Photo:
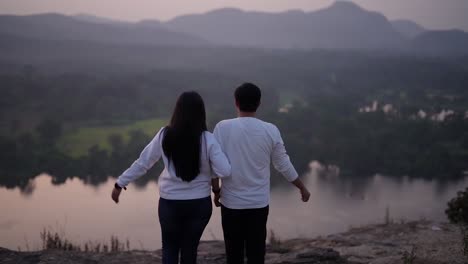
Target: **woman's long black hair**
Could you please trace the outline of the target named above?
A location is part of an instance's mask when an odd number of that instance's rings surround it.
[[[174,165],[176,176],[187,182],[192,181],[200,172],[200,161],[201,151],[202,133],[207,130],[205,106],[202,98],[197,92],[189,91],[181,94],[176,103],[170,123],[164,131],[164,137],[162,143],[164,153],[170,162]]]

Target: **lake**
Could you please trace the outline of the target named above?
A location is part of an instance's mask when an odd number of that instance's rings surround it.
[[[155,181],[151,181],[142,188],[131,184],[127,191],[123,191],[119,205],[111,200],[110,195],[115,179],[110,178],[104,183],[97,186],[88,185],[78,178],[69,179],[62,185],[53,185],[49,175],[43,174],[37,176],[31,184],[28,192],[0,187],[0,246],[11,249],[34,250],[41,248],[40,232],[45,228],[58,232],[75,243],[96,242],[108,242],[112,234],[123,240],[129,239],[131,248],[152,250],[160,248],[160,229],[157,215],[158,187]],[[363,180],[347,180],[337,176],[319,176],[314,172],[309,172],[303,178],[311,193],[310,203],[302,203],[298,192],[293,186],[286,185],[273,189],[271,199],[268,226],[281,239],[300,237],[311,237],[344,231],[351,227],[384,222],[387,210],[392,220],[399,221],[417,220],[424,218],[439,221],[447,221],[444,212],[448,200],[455,196],[456,192],[468,186],[468,178],[457,182],[441,183],[435,181],[413,180],[406,178],[397,179],[379,175]],[[212,218],[203,235],[203,240],[222,239],[222,233],[219,208],[214,208]]]

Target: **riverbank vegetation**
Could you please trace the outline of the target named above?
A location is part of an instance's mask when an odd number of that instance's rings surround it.
[[[236,116],[232,92],[241,82],[250,81],[260,85],[264,95],[259,113],[260,118],[278,124],[293,162],[301,173],[307,171],[310,162],[315,159],[325,166],[338,167],[341,176],[350,178],[371,176],[377,173],[398,177],[437,179],[441,181],[456,180],[464,177],[468,168],[468,78],[467,58],[453,58],[427,57],[405,54],[382,54],[357,52],[291,51],[267,51],[240,49],[225,49],[233,56],[217,57],[192,57],[184,63],[168,67],[158,62],[154,66],[145,60],[131,69],[125,66],[123,59],[109,72],[105,62],[96,61],[92,71],[78,64],[73,67],[47,67],[39,63],[15,64],[1,68],[0,77],[0,147],[0,186],[25,188],[30,180],[43,171],[53,175],[55,184],[63,183],[68,177],[79,177],[91,184],[102,182],[110,175],[117,176],[137,158],[141,150],[169,117],[178,94],[185,90],[198,90],[205,99],[210,130],[219,120]],[[176,62],[187,57],[189,51],[181,48],[167,49]],[[156,179],[158,174],[156,170],[144,180]]]

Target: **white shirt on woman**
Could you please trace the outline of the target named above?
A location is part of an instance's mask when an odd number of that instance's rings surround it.
[[[165,167],[158,179],[160,197],[171,200],[184,200],[204,198],[210,196],[211,190],[211,186],[212,172],[221,178],[230,176],[231,172],[231,168],[230,164],[213,134],[207,131],[203,132],[201,138],[200,172],[194,180],[187,182],[176,176],[175,169],[172,162],[169,162],[162,148],[162,143],[164,135],[164,129],[163,127],[141,153],[139,158],[121,175],[117,178],[117,184],[122,187],[126,186],[132,181],[143,175],[162,157]]]
[[[218,123],[214,130],[214,135],[220,144],[222,149],[227,156],[232,166],[232,171],[231,176],[222,180],[221,196],[220,201],[225,207],[232,209],[244,209],[261,208],[265,207],[269,204],[270,194],[270,163],[290,182],[298,178],[298,174],[290,161],[289,157],[286,152],[285,147],[278,128],[274,125],[252,117],[240,117],[235,119],[225,120]]]

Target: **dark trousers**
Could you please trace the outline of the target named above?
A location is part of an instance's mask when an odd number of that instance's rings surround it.
[[[247,264],[263,264],[265,260],[265,247],[267,231],[266,226],[269,210],[268,206],[263,208],[255,209],[232,209],[222,206],[221,210],[222,216],[222,224],[226,250],[227,264],[244,264],[244,256],[247,256]]]
[[[205,228],[208,223],[212,213],[212,205],[210,196],[205,198],[189,200],[167,200],[160,197],[158,211],[161,229],[162,238],[163,264],[175,264],[179,263],[179,253],[180,255],[180,264],[193,264],[197,262],[197,250],[200,239]]]

